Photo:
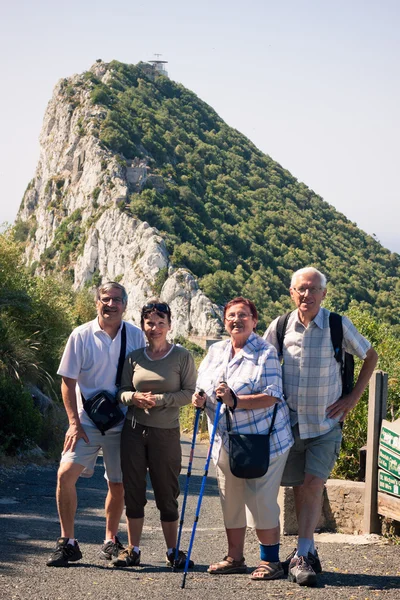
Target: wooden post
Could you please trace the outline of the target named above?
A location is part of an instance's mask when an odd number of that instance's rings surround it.
[[[368,424],[366,468],[365,485],[364,512],[364,533],[381,533],[381,527],[378,515],[377,508],[378,456],[380,431],[382,419],[386,418],[387,406],[387,398],[388,374],[381,371],[374,371],[369,383]]]

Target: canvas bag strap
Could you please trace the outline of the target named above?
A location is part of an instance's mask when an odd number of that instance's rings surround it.
[[[118,365],[116,379],[115,384],[117,388],[119,388],[121,382],[122,372],[125,360],[126,350],[126,327],[124,322],[122,327],[121,334],[121,347]]]
[[[270,435],[273,429],[275,422],[278,406],[278,402],[275,403],[270,427],[269,431],[267,435]],[[225,412],[226,416],[226,427],[228,432],[232,431],[231,430],[231,426],[229,414],[231,412],[230,410],[226,410]]]

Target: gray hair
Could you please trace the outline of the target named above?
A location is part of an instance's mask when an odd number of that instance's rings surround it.
[[[313,267],[307,267],[300,269],[293,273],[291,280],[291,284],[290,287],[294,287],[295,280],[296,280],[298,276],[304,275],[308,273],[312,273],[318,275],[320,279],[320,284],[323,290],[324,289],[325,289],[327,284],[327,280],[325,275],[315,268]]]
[[[96,300],[100,300],[100,296],[104,293],[109,291],[111,289],[117,289],[121,291],[122,300],[124,304],[127,304],[128,300],[128,295],[125,288],[120,284],[114,281],[110,281],[102,284],[96,289]]]

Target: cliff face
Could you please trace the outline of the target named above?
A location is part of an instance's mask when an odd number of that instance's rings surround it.
[[[104,107],[93,104],[85,75],[78,75],[57,84],[47,108],[40,137],[40,157],[35,176],[26,190],[18,216],[19,222],[24,224],[27,238],[26,247],[26,259],[41,275],[50,270],[59,270],[72,279],[75,289],[87,285],[97,285],[100,281],[117,280],[127,288],[129,299],[127,317],[139,322],[139,310],[149,297],[159,295],[170,304],[173,316],[173,334],[180,335],[216,336],[222,329],[220,309],[203,294],[192,274],[184,269],[177,269],[171,264],[165,242],[159,231],[121,210],[131,191],[139,191],[145,182],[153,179],[152,186],[162,189],[163,178],[152,174],[145,159],[128,163],[120,154],[116,154],[104,147],[97,136],[99,125],[107,116]],[[97,62],[88,73],[106,83],[111,74],[105,64]]]

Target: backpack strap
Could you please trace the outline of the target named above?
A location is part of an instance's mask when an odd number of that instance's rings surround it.
[[[342,385],[342,395],[346,395],[350,393],[354,386],[354,358],[351,354],[344,352],[342,347],[343,341],[343,333],[342,318],[339,314],[331,312],[329,316],[330,333],[336,361],[340,363],[341,367]]]
[[[278,346],[278,352],[279,356],[283,356],[283,343],[288,322],[291,312],[281,315],[278,319],[277,324],[276,331]]]
[[[342,317],[338,314],[330,311],[329,317],[329,321],[330,331],[332,344],[334,351],[335,360],[343,365],[343,354],[342,350],[343,338]]]

